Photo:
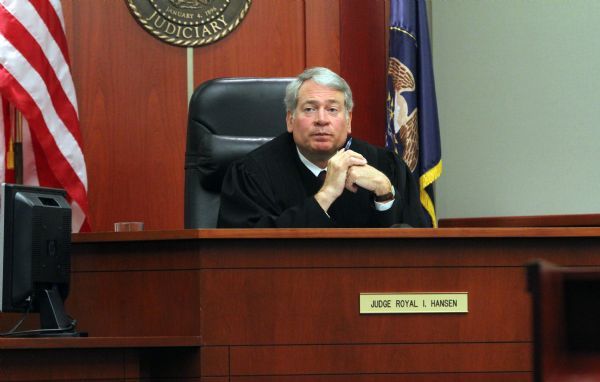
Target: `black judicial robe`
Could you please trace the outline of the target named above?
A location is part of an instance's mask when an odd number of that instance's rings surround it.
[[[363,155],[369,164],[386,174],[394,186],[396,194],[394,203],[388,211],[377,211],[374,206],[373,193],[361,188],[355,193],[346,190],[332,205],[326,215],[314,197],[320,187],[319,181],[300,160],[291,133],[284,133],[258,148],[231,165],[226,173],[222,187],[218,226],[224,228],[264,228],[268,227],[291,228],[360,227],[389,227],[395,224],[407,224],[413,227],[422,227],[427,225],[421,204],[417,185],[403,161],[396,154],[353,138],[351,149]]]

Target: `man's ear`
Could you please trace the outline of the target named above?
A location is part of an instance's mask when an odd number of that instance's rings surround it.
[[[291,133],[292,133],[293,129],[293,118],[294,118],[292,113],[288,111],[286,114],[286,127],[288,132]]]
[[[347,122],[347,133],[350,134],[351,134],[351,124],[352,116],[352,112],[350,112],[348,113]]]

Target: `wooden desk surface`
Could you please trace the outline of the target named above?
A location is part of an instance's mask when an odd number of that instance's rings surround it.
[[[50,337],[44,338],[0,338],[0,350],[49,349],[74,349],[135,348],[139,349],[166,348],[198,348],[201,344],[201,338],[198,336],[174,337],[161,337],[156,336],[152,337],[90,337],[54,338]]]
[[[145,241],[199,239],[225,239],[229,240],[240,239],[359,239],[370,238],[374,239],[449,238],[511,238],[522,237],[526,238],[545,237],[595,237],[600,236],[600,227],[517,227],[483,228],[412,228],[408,229],[398,228],[341,229],[196,229],[161,231],[117,232],[73,233],[72,242],[77,243],[112,241]]]
[[[251,229],[214,229],[77,234],[73,236],[73,288],[67,304],[68,312],[79,320],[81,329],[98,336],[198,336],[202,338],[201,355],[185,369],[188,377],[217,381],[343,381],[532,381],[531,298],[527,290],[525,265],[533,259],[545,259],[556,264],[581,267],[600,266],[600,227],[502,228],[385,229]],[[358,307],[359,293],[408,292],[458,292],[469,292],[469,313],[461,314],[360,315]]]

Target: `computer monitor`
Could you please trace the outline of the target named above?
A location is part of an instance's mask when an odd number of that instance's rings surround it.
[[[5,335],[15,335],[68,336],[78,335],[74,329],[74,321],[65,312],[63,303],[69,293],[70,275],[71,209],[64,190],[2,183],[1,190],[0,213],[0,312],[40,312],[40,330],[3,333]]]

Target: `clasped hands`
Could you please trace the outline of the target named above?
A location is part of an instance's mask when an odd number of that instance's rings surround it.
[[[328,211],[331,205],[343,192],[346,189],[352,192],[357,192],[358,188],[363,188],[372,192],[376,195],[384,195],[391,192],[392,188],[392,184],[385,174],[374,167],[368,164],[366,159],[360,154],[351,150],[345,150],[341,149],[327,162],[327,174],[323,185],[314,197],[324,211]]]

